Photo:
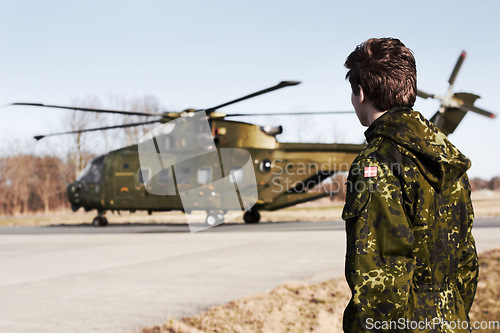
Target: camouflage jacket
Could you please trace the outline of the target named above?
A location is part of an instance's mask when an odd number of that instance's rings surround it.
[[[390,110],[373,122],[365,133],[368,145],[353,162],[348,178],[346,202],[342,216],[346,222],[347,248],[345,274],[352,293],[351,299],[345,311],[343,324],[345,332],[405,332],[469,332],[457,328],[457,322],[463,328],[475,295],[478,273],[478,265],[474,239],[471,234],[473,210],[470,198],[470,187],[466,172],[471,162],[451,144],[444,134],[418,112],[405,108],[396,108]]]

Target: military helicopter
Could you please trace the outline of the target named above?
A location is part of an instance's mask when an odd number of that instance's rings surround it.
[[[347,171],[352,161],[365,145],[355,144],[279,143],[275,136],[283,132],[281,126],[267,127],[225,119],[229,117],[248,116],[252,114],[226,114],[215,111],[223,107],[279,89],[297,85],[299,81],[283,81],[276,85],[210,108],[197,110],[189,109],[181,112],[153,113],[84,108],[28,103],[15,103],[15,105],[24,105],[126,115],[137,115],[153,117],[151,121],[35,136],[38,141],[48,136],[106,130],[155,123],[165,124],[179,120],[187,120],[201,113],[208,121],[212,138],[218,150],[229,148],[236,149],[241,148],[249,153],[255,170],[254,176],[257,187],[257,202],[244,213],[244,220],[247,224],[260,222],[260,210],[274,210],[323,197],[329,193],[310,191],[313,187],[336,172]],[[178,191],[157,195],[157,189],[147,187],[151,179],[156,176],[156,185],[160,187],[175,184],[174,188],[191,189],[197,188],[200,194],[197,210],[207,210],[206,222],[210,225],[222,223],[226,210],[224,206],[224,198],[213,198],[210,183],[222,177],[213,174],[215,170],[221,167],[222,161],[199,157],[195,162],[191,159],[184,163],[176,161],[174,170],[165,169],[154,175],[150,167],[141,166],[139,155],[140,144],[136,144],[116,150],[95,158],[89,163],[74,183],[68,185],[67,190],[69,200],[74,211],[82,207],[87,211],[96,209],[98,214],[93,221],[93,226],[103,226],[109,223],[104,215],[106,211],[127,211],[145,210],[149,212],[178,210],[189,213],[182,201]],[[162,149],[170,151],[182,147],[192,147],[197,146],[208,138],[195,135],[174,138],[164,135],[155,141]],[[237,162],[231,169],[241,170],[242,164]],[[236,173],[236,177],[251,177],[250,171],[243,175]],[[299,113],[279,113],[296,116]],[[339,113],[351,113],[354,111],[345,111]],[[269,113],[258,115],[275,115]],[[326,112],[315,112],[320,115]]]
[[[149,212],[179,210],[188,214],[195,210],[206,211],[207,215],[205,222],[209,225],[220,224],[231,207],[227,206],[228,197],[223,193],[215,193],[213,183],[226,175],[216,170],[225,169],[240,193],[250,183],[255,182],[257,190],[246,197],[239,195],[239,206],[244,212],[243,218],[246,223],[259,223],[261,210],[272,211],[327,196],[328,192],[314,190],[318,185],[336,173],[347,171],[353,160],[366,145],[356,144],[285,143],[277,141],[276,136],[282,132],[282,126],[268,127],[226,119],[230,117],[250,116],[258,114],[224,114],[216,111],[235,103],[283,88],[298,85],[300,81],[283,81],[276,85],[207,109],[190,109],[179,112],[151,113],[27,103],[13,103],[19,105],[68,109],[77,111],[147,116],[153,119],[149,121],[36,136],[37,141],[48,136],[79,133],[137,126],[147,124],[176,122],[182,136],[173,136],[166,132],[147,138],[141,143],[122,148],[94,158],[85,168],[74,183],[68,185],[67,192],[71,207],[75,211],[82,207],[86,211],[96,209],[98,214],[91,223],[95,226],[104,226],[108,224],[105,214],[108,210],[113,212],[145,210]],[[449,87],[446,95],[441,97],[418,90],[418,97],[433,98],[440,100],[440,110],[430,119],[447,135],[454,131],[468,110],[492,118],[496,115],[473,105],[478,95],[466,93],[453,93],[452,88],[459,70],[465,58],[465,52],[462,52],[449,79]],[[176,153],[175,161],[152,170],[151,166],[144,166],[140,157],[141,144],[151,147],[151,157],[162,151],[175,151],[182,147],[204,147],[206,154],[188,152]],[[211,138],[184,127],[183,122],[195,116],[207,120]],[[195,198],[189,208],[183,203],[181,191],[195,191]],[[350,113],[354,111],[338,111],[334,112],[310,112],[307,114]],[[223,151],[232,148],[235,154],[224,156]],[[278,115],[300,115],[304,113],[279,113]],[[246,169],[247,156],[253,168]],[[257,113],[261,115],[277,115],[276,113]]]

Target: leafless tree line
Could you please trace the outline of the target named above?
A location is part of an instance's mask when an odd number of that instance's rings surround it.
[[[39,157],[31,155],[19,155],[0,158],[0,215],[24,215],[37,212],[43,212],[48,213],[51,211],[58,210],[69,206],[65,197],[65,190],[66,184],[72,179],[74,179],[73,168],[62,161],[60,158],[51,156]]]
[[[472,191],[478,190],[483,190],[500,191],[500,177],[494,177],[493,179],[487,180],[479,178],[473,178],[470,180]]]

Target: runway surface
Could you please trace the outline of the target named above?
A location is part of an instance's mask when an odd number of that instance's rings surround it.
[[[127,224],[111,225],[105,228],[94,228],[89,225],[37,227],[0,227],[0,332],[105,332],[130,332],[142,327],[160,324],[170,317],[175,318],[195,314],[215,304],[222,304],[246,295],[266,291],[287,281],[300,281],[317,282],[342,275],[345,250],[344,222],[294,222],[264,223],[257,225],[227,224],[202,232],[191,234],[187,225],[151,225]],[[480,252],[500,245],[500,218],[476,219],[473,233]]]
[[[89,223],[84,224],[55,225],[40,227],[35,226],[19,227],[0,227],[0,235],[5,234],[106,234],[129,233],[189,233],[190,229],[187,223],[180,224],[166,223],[165,224],[157,223],[148,224],[142,223],[124,223],[116,224],[112,223],[105,227],[94,227]],[[203,233],[218,232],[245,232],[298,231],[344,230],[344,221],[307,221],[303,222],[291,221],[289,222],[271,222],[255,224],[251,225],[238,223],[225,223],[220,225],[215,228],[206,229]],[[474,228],[483,228],[500,227],[500,217],[491,217],[489,218],[479,218],[474,221]]]

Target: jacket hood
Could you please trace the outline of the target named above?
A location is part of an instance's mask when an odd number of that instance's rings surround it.
[[[385,113],[373,122],[369,127],[365,133],[368,143],[372,141],[377,137],[382,137],[392,141],[404,148],[401,152],[415,162],[419,169],[432,187],[440,191],[456,183],[465,173],[470,168],[471,164],[470,160],[457,149],[437,127],[418,112],[407,108],[398,107],[390,110]]]

